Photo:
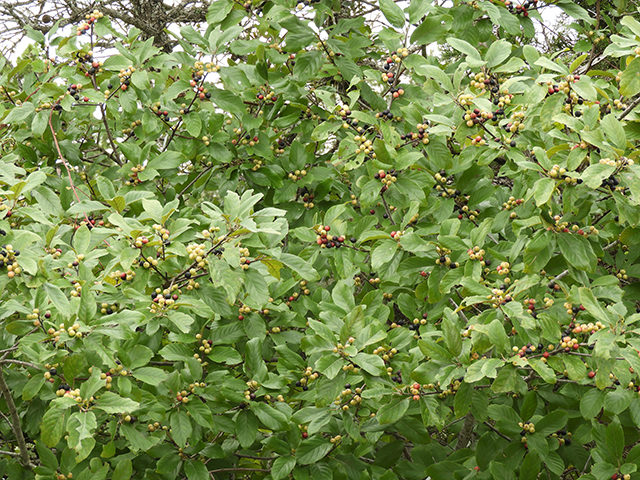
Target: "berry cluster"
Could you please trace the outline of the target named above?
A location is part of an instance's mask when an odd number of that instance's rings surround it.
[[[247,314],[251,312],[251,308],[247,306],[243,305],[241,305],[238,310],[239,314],[238,316],[238,320],[244,320],[244,314]],[[296,296],[297,298],[297,294],[295,294]]]
[[[68,86],[67,85],[66,94],[71,96],[76,100],[80,100],[80,98],[79,91],[84,87],[80,84],[72,84]],[[87,102],[89,100],[87,96],[83,97],[83,101]]]
[[[394,168],[385,172],[384,170],[379,170],[374,176],[375,179],[379,179],[384,186],[382,191],[386,191],[389,186],[397,181],[397,177],[398,173]]]
[[[83,34],[88,31],[95,22],[99,19],[103,17],[103,13],[95,9],[92,13],[85,15],[85,20],[87,20],[76,27],[76,35],[79,36]]]
[[[265,100],[273,102],[277,101],[277,97],[274,91],[270,90],[271,89],[267,86],[262,85],[264,86],[260,86],[260,91],[256,94],[256,98],[261,101]]]
[[[319,373],[315,372],[314,374],[312,367],[306,367],[302,377],[294,383],[296,388],[302,388],[303,392],[308,390],[308,385],[319,377]]]
[[[118,305],[116,304],[110,305],[107,303],[102,303],[101,306],[101,313],[104,315],[110,315],[114,313],[114,312],[118,310]]]
[[[134,186],[138,185],[142,183],[142,181],[139,177],[138,174],[145,170],[145,166],[143,165],[137,165],[132,167],[131,168],[131,174],[130,174],[128,179],[125,183],[125,185],[130,186]]]
[[[340,248],[344,244],[345,240],[344,236],[335,236],[328,233],[330,230],[330,226],[325,226],[319,225],[316,230],[317,235],[316,242],[321,248]]]
[[[52,340],[56,343],[60,341],[60,336],[65,333],[71,338],[82,338],[83,336],[82,332],[79,331],[81,327],[78,323],[75,323],[67,329],[63,322],[59,326],[59,330],[52,327],[47,330],[48,335],[52,336]],[[45,319],[47,316],[45,313]]]
[[[344,411],[349,411],[349,405],[356,407],[362,402],[361,394],[364,386],[353,389],[350,383],[346,383],[344,387],[340,394],[334,401],[334,405],[341,406]],[[342,437],[339,435],[330,439],[330,443],[335,443],[340,441]]]
[[[377,156],[373,148],[373,144],[371,140],[367,139],[365,135],[357,135],[353,137],[355,142],[359,143],[355,151],[356,155],[362,153],[366,155],[371,156],[371,158],[376,158]]]
[[[169,289],[156,288],[150,295],[153,303],[150,308],[150,312],[154,314],[164,310],[172,309],[178,309],[178,305],[174,305],[178,299],[181,292],[176,284]]]
[[[383,120],[387,119],[389,120],[393,120],[395,118],[388,108],[384,110],[376,113],[374,117],[379,118]]]
[[[136,69],[131,64],[125,69],[121,69],[118,75],[120,82],[120,88],[123,92],[129,87],[131,80],[130,81],[131,76]],[[106,94],[108,92],[105,92],[105,96]]]
[[[435,265],[442,265],[447,266],[453,269],[459,267],[459,262],[452,262],[449,256],[452,251],[444,247],[436,246],[436,251],[439,256],[435,261]]]
[[[2,249],[0,252],[0,268],[6,267],[7,271],[7,276],[12,279],[15,275],[19,275],[22,271],[22,270],[18,263],[17,258],[20,254],[20,250],[14,250],[12,245],[2,245]]]
[[[305,169],[301,170],[297,170],[288,172],[288,178],[295,182],[307,175],[308,171]]]
[[[151,108],[154,113],[159,117],[164,117],[164,122],[169,122],[171,119],[168,110],[164,110],[161,106],[161,102],[156,102]]]
[[[508,9],[510,13],[517,15],[521,15],[528,18],[529,14],[528,9],[532,7],[536,8],[538,0],[528,0],[523,4],[518,4],[514,6],[510,0],[506,0],[505,5]]]
[[[400,136],[400,139],[409,143],[411,143],[415,146],[419,148],[420,144],[425,145],[429,143],[429,134],[427,130],[429,123],[427,120],[425,123],[418,124],[416,125],[417,133],[409,132]]]
[[[238,139],[232,139],[231,142],[234,145],[240,144],[243,145],[248,145],[252,147],[259,143],[259,136],[252,136],[247,133],[243,133],[243,130],[240,128],[234,128],[233,131],[238,135]]]
[[[507,285],[503,285],[499,288],[493,288],[491,294],[486,296],[486,299],[492,302],[492,307],[497,308],[502,305],[504,305],[512,301],[514,299],[510,295],[506,294],[507,289]]]
[[[103,66],[103,62],[94,60],[92,51],[88,51],[87,53],[79,52],[75,53],[76,62],[79,64],[88,64],[90,67],[86,68],[85,75],[87,77],[95,75],[97,73],[102,73],[103,71],[101,67]]]
[[[501,264],[496,267],[496,272],[500,275],[504,276],[505,275],[509,275],[511,266],[509,262],[503,261]]]
[[[187,255],[190,260],[196,263],[198,268],[204,268],[208,265],[208,261],[206,257],[206,244],[202,243],[198,244],[193,243],[186,246]],[[193,272],[187,277],[188,279],[193,273]]]
[[[544,348],[543,344],[533,345],[532,343],[528,343],[520,348],[516,346],[512,347],[513,352],[517,354],[519,357],[523,358],[530,355],[534,353],[538,350],[543,350]]]

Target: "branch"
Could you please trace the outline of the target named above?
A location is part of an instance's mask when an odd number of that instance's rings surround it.
[[[475,420],[472,414],[468,413],[466,417],[463,425],[458,437],[455,449],[457,451],[467,447],[470,441],[474,426]]]
[[[245,468],[237,468],[233,467],[235,468],[225,468],[217,469],[209,471],[209,474],[227,472],[255,472],[270,473],[272,469],[267,469]]]
[[[484,424],[501,437],[511,442],[512,440],[511,438],[505,435],[500,432],[492,425],[487,421],[485,421]]]
[[[631,103],[621,114],[618,118],[618,120],[622,120],[625,117],[639,104],[640,104],[640,97],[639,97]]]
[[[20,452],[20,457],[22,465],[27,468],[31,468],[31,464],[24,436],[21,428],[20,419],[14,402],[7,384],[4,377],[2,368],[0,365],[0,392],[4,398],[12,421],[11,426],[17,441]]]
[[[42,368],[35,364],[28,362],[18,360],[10,359],[0,359],[0,365],[9,363],[37,369],[42,370]]]
[[[385,198],[384,197],[384,193],[382,192],[381,191],[380,195],[385,209],[391,224],[393,225],[397,225],[396,224],[392,217],[391,212]]]

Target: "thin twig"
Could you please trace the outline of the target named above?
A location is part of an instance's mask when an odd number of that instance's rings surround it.
[[[501,437],[511,442],[512,440],[511,438],[505,435],[500,432],[492,425],[487,421],[485,421],[484,424]]]
[[[384,193],[382,191],[380,195],[381,198],[385,209],[389,220],[392,225],[396,225],[396,224],[392,217],[390,209],[384,197]]]

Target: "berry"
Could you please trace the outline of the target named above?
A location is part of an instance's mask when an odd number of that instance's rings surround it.
[[[588,374],[589,379],[590,378],[594,378],[596,374],[594,371],[590,371]]]

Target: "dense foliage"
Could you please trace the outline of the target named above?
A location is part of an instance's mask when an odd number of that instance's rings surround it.
[[[216,479],[221,478],[397,480],[582,478],[596,480],[640,478],[640,337],[639,333],[640,169],[638,165],[640,69],[640,24],[630,16],[608,23],[569,1],[554,2],[570,16],[583,53],[542,54],[517,40],[535,35],[532,21],[547,4],[535,0],[454,2],[453,7],[415,0],[404,10],[391,0],[379,1],[385,19],[344,18],[339,2],[274,0],[259,4],[218,0],[207,10],[207,25],[182,27],[175,52],[162,52],[134,29],[121,33],[97,10],[71,33],[28,31],[35,42],[14,64],[2,60],[0,252],[0,475],[12,479]],[[445,43],[457,53],[448,64],[426,53],[433,42]],[[610,71],[591,69],[596,44],[603,42]],[[104,37],[120,38],[110,51],[92,47]]]

